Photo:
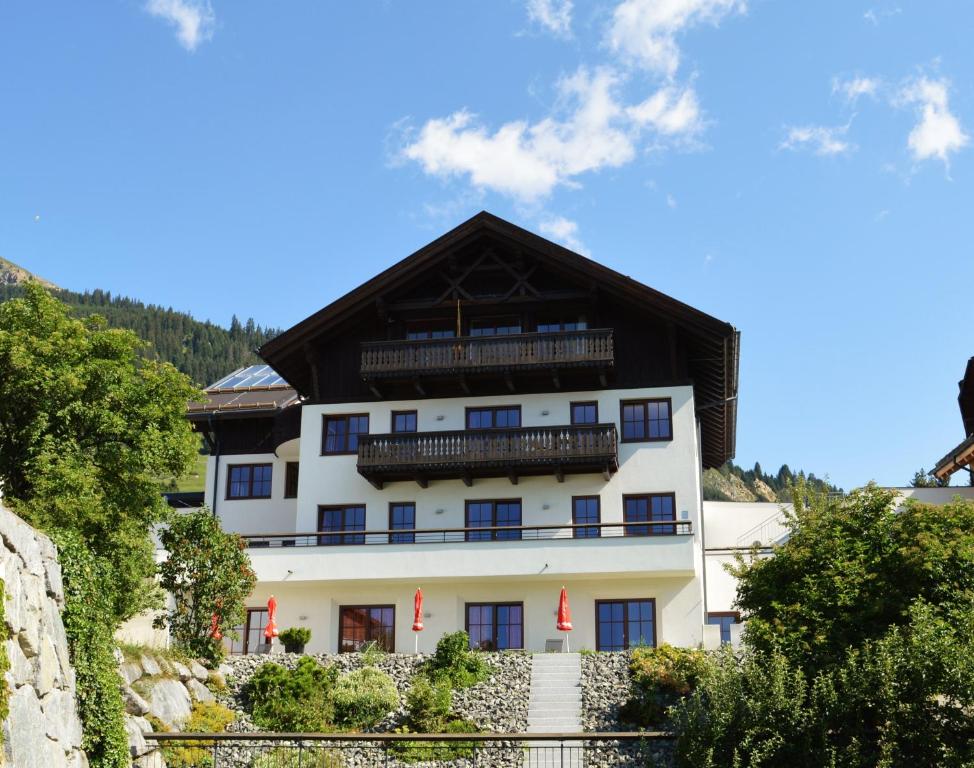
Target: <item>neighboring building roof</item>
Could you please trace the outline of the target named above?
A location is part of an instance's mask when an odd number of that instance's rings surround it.
[[[974,462],[974,357],[970,357],[967,363],[964,377],[958,384],[959,389],[958,402],[964,429],[965,439],[936,463],[933,472],[934,476],[940,479],[944,479],[960,469],[971,466]]]
[[[369,280],[263,345],[258,352],[263,358],[287,375],[299,392],[308,397],[314,395],[307,358],[309,343],[329,334],[336,334],[342,322],[352,314],[375,304],[387,292],[437,265],[463,244],[481,235],[489,235],[529,251],[539,259],[581,283],[595,286],[620,300],[662,317],[696,339],[694,384],[697,390],[699,416],[703,424],[705,464],[717,466],[735,455],[739,356],[739,333],[733,326],[572,251],[486,212],[482,212]]]
[[[272,415],[299,401],[298,393],[275,371],[268,365],[263,364],[243,367],[224,377],[203,391],[207,397],[206,402],[191,402],[187,409],[189,419],[196,420],[218,414],[222,416],[246,416],[258,414]]]
[[[204,503],[204,491],[185,491],[183,492],[166,492],[162,494],[170,507],[178,509],[196,509],[202,507]]]

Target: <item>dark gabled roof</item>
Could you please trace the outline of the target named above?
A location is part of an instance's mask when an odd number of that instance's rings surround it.
[[[945,479],[958,470],[970,466],[974,463],[974,357],[970,357],[967,363],[964,377],[958,384],[959,389],[958,402],[964,429],[965,439],[937,462],[932,472],[938,479]]]
[[[407,278],[433,266],[455,249],[481,235],[489,235],[530,251],[565,274],[662,316],[684,330],[699,342],[699,364],[694,377],[697,405],[704,428],[705,463],[719,464],[735,455],[739,353],[739,332],[731,325],[553,242],[486,212],[482,211],[458,226],[264,344],[258,352],[269,364],[286,373],[299,359],[304,365],[306,345],[323,335],[350,315],[367,307]],[[292,381],[303,394],[301,382],[292,376]]]

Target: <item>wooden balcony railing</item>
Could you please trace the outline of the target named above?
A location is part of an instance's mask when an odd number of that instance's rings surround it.
[[[402,377],[439,376],[483,372],[515,371],[535,368],[544,370],[583,367],[608,368],[614,364],[612,329],[594,329],[548,333],[529,333],[501,336],[367,342],[362,344],[360,374],[365,381]]]
[[[249,534],[241,536],[250,548],[407,544],[450,544],[480,542],[507,542],[547,540],[588,540],[606,538],[688,536],[692,534],[692,521],[666,520],[581,524],[562,524],[420,529],[358,530]]]
[[[435,478],[461,478],[470,486],[474,477],[509,477],[515,484],[520,475],[555,474],[561,482],[565,473],[600,472],[607,478],[618,468],[616,428],[614,424],[564,426],[365,435],[359,437],[357,470],[378,488],[386,481],[414,479],[425,487],[427,480]]]

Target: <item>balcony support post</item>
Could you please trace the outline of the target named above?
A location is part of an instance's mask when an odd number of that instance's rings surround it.
[[[413,380],[413,385],[417,393],[422,397],[426,397],[426,392],[420,380],[418,378]]]
[[[552,381],[553,385],[556,390],[561,390],[561,385],[559,375],[557,369],[552,369],[551,373]]]
[[[458,381],[462,391],[468,396],[472,394],[471,389],[465,375],[461,374],[458,378]]]
[[[377,399],[384,399],[381,391],[377,385],[374,381],[369,381],[369,388],[373,394]]]
[[[473,483],[473,479],[471,475],[468,471],[465,471],[462,476],[462,479],[466,487],[472,487]]]
[[[508,469],[508,478],[512,485],[517,485],[519,478],[513,467]]]
[[[562,483],[564,482],[564,473],[563,468],[560,464],[555,467],[555,475],[557,482]]]
[[[420,487],[425,489],[428,488],[428,479],[424,475],[418,474],[415,476],[415,480]]]
[[[515,393],[516,389],[513,378],[510,371],[506,371],[504,375],[504,380],[506,385],[508,389],[511,393]]]

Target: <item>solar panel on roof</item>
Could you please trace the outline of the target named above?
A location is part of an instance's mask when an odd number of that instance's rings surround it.
[[[211,385],[208,389],[243,389],[255,387],[280,386],[286,386],[287,382],[275,371],[269,365],[262,364],[243,367]]]

